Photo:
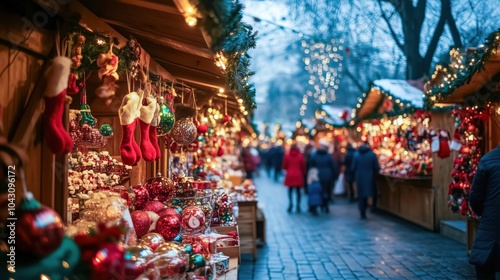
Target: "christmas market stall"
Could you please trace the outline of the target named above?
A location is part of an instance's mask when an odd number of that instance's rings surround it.
[[[233,184],[228,178],[238,172],[239,152],[244,130],[255,137],[250,124],[255,102],[255,89],[247,81],[250,75],[248,49],[255,46],[255,35],[249,26],[242,22],[242,5],[237,1],[120,1],[14,1],[1,4],[0,57],[2,88],[0,92],[0,122],[1,234],[0,258],[5,264],[0,272],[0,278],[33,279],[236,279],[240,253],[255,253],[255,215],[244,211],[245,202],[256,201],[255,187],[250,180]],[[8,214],[15,217],[15,227],[7,227]],[[16,235],[15,246],[2,246],[12,243],[6,237]]]
[[[430,114],[423,111],[423,82],[410,82],[403,80],[376,80],[368,93],[365,93],[352,113],[353,119],[349,124],[356,125],[361,141],[368,141],[370,145],[378,157],[381,168],[380,174],[377,178],[378,190],[378,195],[373,202],[379,208],[429,229],[435,230],[434,211],[435,190],[432,186],[432,151],[440,153],[445,157],[446,149],[440,149],[439,137],[430,127]]]
[[[454,138],[457,143],[456,148],[458,152],[453,159],[451,170],[447,172],[448,178],[447,195],[440,202],[450,212],[459,213],[467,218],[467,227],[466,234],[468,251],[472,246],[478,223],[478,216],[468,207],[468,197],[478,162],[485,153],[497,147],[500,140],[500,111],[498,106],[500,89],[500,57],[499,53],[500,39],[500,29],[488,35],[482,47],[464,50],[456,49],[451,50],[452,63],[445,74],[441,74],[444,78],[427,89],[426,96],[426,107],[433,108],[449,105],[455,105],[452,114],[455,129]]]

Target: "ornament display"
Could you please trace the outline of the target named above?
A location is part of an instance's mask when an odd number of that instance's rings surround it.
[[[189,206],[183,209],[181,221],[182,228],[185,233],[189,233],[193,234],[198,233],[203,233],[205,228],[205,215],[203,211],[199,207],[195,206]]]
[[[165,103],[163,98],[160,98],[159,105],[160,103],[159,119],[159,123],[157,127],[157,135],[159,136],[163,136],[170,132],[174,126],[175,122],[175,116],[170,107]]]
[[[109,137],[113,135],[113,129],[111,125],[107,124],[103,124],[100,128],[99,131],[102,136]]]
[[[149,200],[149,193],[147,189],[142,185],[136,185],[138,186],[133,186],[132,189],[135,195],[135,201],[134,203],[135,209],[140,210],[142,210],[146,205]]]
[[[160,213],[165,207],[165,206],[162,202],[155,200],[151,200],[147,202],[143,210],[146,211],[151,211],[155,213]],[[151,193],[150,190],[149,193]]]
[[[174,182],[170,179],[161,175],[161,173],[158,173],[157,176],[150,179],[146,181],[145,186],[149,192],[150,200],[158,199],[158,201],[163,202],[169,200],[174,196],[175,192],[175,186]]]
[[[15,213],[16,218],[15,227],[15,245],[18,252],[25,253],[40,258],[44,257],[55,251],[61,244],[64,237],[64,225],[60,216],[54,210],[42,205],[33,197],[32,193],[27,193],[20,203]]]
[[[139,246],[134,246],[126,248],[124,256],[125,264],[125,271],[126,279],[134,280],[146,270],[148,262],[153,256],[153,251],[149,247],[141,245],[137,245]]]
[[[171,134],[174,141],[180,145],[187,145],[195,141],[198,135],[197,129],[193,122],[191,120],[187,119],[182,119],[178,121],[177,121],[172,129]]]
[[[149,247],[150,249],[154,251],[161,245],[165,243],[165,238],[164,240],[163,236],[158,233],[152,233],[152,232],[145,235],[141,238],[139,243],[140,245]]]
[[[160,216],[156,224],[156,232],[162,235],[165,239],[166,240],[170,241],[174,239],[177,235],[179,235],[181,228],[181,222],[178,216],[176,215],[172,215],[168,214],[166,215]]]
[[[140,238],[144,235],[148,233],[151,225],[152,221],[149,216],[145,211],[140,210],[136,210],[131,213],[131,216],[134,227],[136,233],[138,238]]]

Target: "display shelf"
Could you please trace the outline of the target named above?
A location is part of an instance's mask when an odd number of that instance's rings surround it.
[[[257,259],[257,224],[256,226],[257,201],[239,201],[238,204],[239,211],[239,215],[236,219],[238,226],[240,242],[240,248],[241,254],[252,254],[254,259]]]

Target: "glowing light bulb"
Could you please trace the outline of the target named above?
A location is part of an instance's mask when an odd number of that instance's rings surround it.
[[[196,25],[197,23],[197,19],[195,17],[191,16],[187,16],[185,19],[186,23],[190,26],[192,27]]]

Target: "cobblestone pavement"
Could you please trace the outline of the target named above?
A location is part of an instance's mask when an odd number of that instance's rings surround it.
[[[348,204],[345,200],[337,199],[330,207],[330,213],[313,217],[307,211],[307,196],[302,196],[302,213],[287,213],[288,199],[285,187],[280,183],[275,183],[261,175],[255,180],[259,195],[259,203],[265,215],[267,224],[267,244],[259,250],[257,260],[253,262],[250,255],[244,255],[239,270],[239,279],[245,280],[250,279],[262,280],[269,279],[412,279],[475,279],[474,267],[469,264],[465,251],[465,246],[455,241],[388,215],[368,213],[368,220],[360,220],[356,204]]]

